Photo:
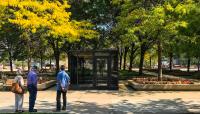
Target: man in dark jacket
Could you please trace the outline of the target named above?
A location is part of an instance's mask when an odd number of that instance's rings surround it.
[[[29,112],[37,112],[37,109],[34,109],[36,99],[37,93],[37,79],[38,81],[37,74],[37,66],[33,66],[32,70],[28,73],[27,82],[27,86],[29,93]]]

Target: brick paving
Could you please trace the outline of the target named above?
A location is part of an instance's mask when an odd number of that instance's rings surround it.
[[[95,90],[86,90],[78,91],[70,90],[68,93],[68,105],[66,111],[62,111],[63,113],[78,114],[151,114],[158,113],[156,114],[164,113],[162,114],[175,113],[200,113],[200,92],[191,92],[187,91],[187,92],[180,91],[176,92],[172,91],[129,91],[131,90],[123,91],[117,91]],[[45,91],[39,91],[37,96],[36,107],[38,110],[38,112],[50,113],[55,111],[56,103],[56,93],[55,87]],[[14,110],[14,94],[10,92],[0,92],[0,113],[8,112],[12,113]],[[24,108],[27,112],[28,109],[28,92],[26,95],[25,93]]]

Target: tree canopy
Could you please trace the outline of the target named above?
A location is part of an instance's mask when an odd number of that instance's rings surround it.
[[[173,56],[177,56],[181,55],[188,59],[188,66],[191,58],[200,58],[200,55],[198,51],[200,42],[199,40],[200,26],[199,20],[200,16],[200,3],[196,0],[126,0],[45,0],[2,0],[0,3],[0,41],[4,43],[5,49],[4,55],[8,58],[12,67],[12,61],[16,59],[29,61],[29,66],[32,58],[40,58],[42,65],[42,60],[47,57],[55,57],[57,69],[58,71],[60,54],[64,52],[67,53],[71,49],[94,49],[115,48],[119,50],[120,66],[122,66],[122,60],[124,60],[124,69],[126,69],[126,64],[129,60],[129,70],[131,70],[134,63],[139,63],[139,74],[142,75],[145,62],[151,57],[158,58],[159,78],[162,74],[162,59],[169,57],[171,63]]]
[[[70,18],[72,13],[67,10],[71,7],[70,6],[67,1],[56,1],[40,0],[36,0],[32,1],[28,0],[20,1],[22,0],[4,0],[0,5],[5,8],[5,16],[7,22],[17,25],[19,29],[23,31],[23,35],[22,33],[23,38],[27,38],[29,49],[29,53],[33,46],[34,47],[40,45],[37,41],[42,38],[46,40],[52,47],[54,51],[55,58],[57,58],[57,71],[59,66],[59,61],[60,49],[67,43],[75,42],[80,40],[80,38],[86,38],[88,39],[96,37],[98,34],[97,32],[93,30],[93,25],[90,23],[86,21],[79,21],[73,20]]]

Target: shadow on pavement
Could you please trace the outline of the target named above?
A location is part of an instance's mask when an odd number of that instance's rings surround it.
[[[67,110],[66,111],[62,111],[61,113],[80,114],[162,114],[186,114],[186,113],[190,114],[193,113],[188,110],[189,109],[200,109],[200,106],[195,104],[190,104],[190,102],[185,102],[181,100],[183,99],[176,99],[170,100],[166,99],[163,99],[159,100],[154,100],[152,101],[150,100],[144,103],[136,103],[138,104],[131,103],[127,100],[123,100],[115,104],[109,103],[111,104],[105,105],[99,105],[95,103],[91,102],[76,101],[68,104]],[[55,104],[57,103],[51,103],[47,101],[38,101],[37,103],[38,111],[44,113],[52,113],[55,109]],[[0,109],[0,113],[11,112],[13,112],[13,106],[9,106],[9,109]]]

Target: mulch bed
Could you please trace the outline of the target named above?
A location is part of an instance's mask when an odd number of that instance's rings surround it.
[[[147,78],[134,78],[132,79],[133,81],[138,83],[141,84],[194,84],[194,82],[190,81],[191,80],[181,79],[175,79],[167,78],[163,78],[162,81],[159,81],[157,77],[149,77]]]

